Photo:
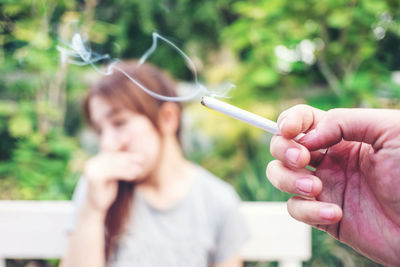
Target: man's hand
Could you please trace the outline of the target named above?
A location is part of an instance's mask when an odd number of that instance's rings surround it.
[[[283,136],[275,136],[271,142],[271,154],[279,160],[270,162],[267,168],[267,175],[271,183],[280,190],[298,195],[288,201],[288,211],[294,218],[323,230],[374,260],[387,265],[400,266],[400,111],[377,109],[334,109],[327,112],[303,105],[298,105],[282,113],[277,121]],[[291,140],[301,133],[307,133],[297,142]],[[308,165],[314,167],[315,171],[304,168]]]

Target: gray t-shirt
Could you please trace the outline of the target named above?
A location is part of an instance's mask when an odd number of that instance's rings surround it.
[[[213,175],[201,167],[197,167],[195,180],[189,192],[185,197],[172,207],[160,210],[150,205],[139,191],[135,192],[134,202],[131,221],[127,231],[119,240],[116,249],[107,266],[124,267],[130,266],[135,267],[205,267],[225,260],[237,254],[244,243],[249,237],[249,232],[243,218],[238,211],[239,197],[231,186]],[[76,201],[82,200],[86,191],[85,181],[81,181],[73,196]]]

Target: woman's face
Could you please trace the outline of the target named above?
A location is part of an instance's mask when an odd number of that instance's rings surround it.
[[[94,96],[89,101],[89,110],[91,115],[91,119],[99,135],[101,152],[130,152],[143,157],[145,176],[149,176],[156,166],[160,151],[161,138],[157,130],[149,119],[144,115],[125,109],[116,109],[108,102],[103,98],[99,96]]]

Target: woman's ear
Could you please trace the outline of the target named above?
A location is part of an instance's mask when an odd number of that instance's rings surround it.
[[[166,102],[161,105],[161,106],[159,110],[158,117],[158,124],[162,133],[162,134],[171,135],[176,135],[180,125],[180,119],[181,113],[180,109],[178,105],[172,102]]]

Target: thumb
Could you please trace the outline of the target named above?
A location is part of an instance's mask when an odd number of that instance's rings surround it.
[[[385,142],[399,136],[400,132],[400,111],[396,110],[382,109],[332,109],[325,113],[325,115],[318,123],[314,129],[306,134],[299,142],[312,151],[323,148],[327,148],[343,140],[350,141],[356,141],[371,144],[377,150],[381,148]]]

